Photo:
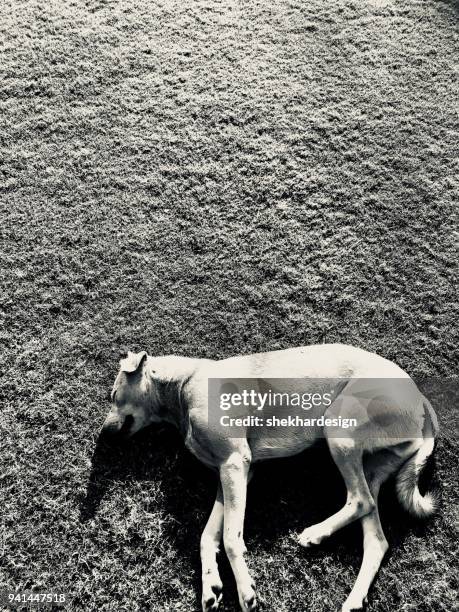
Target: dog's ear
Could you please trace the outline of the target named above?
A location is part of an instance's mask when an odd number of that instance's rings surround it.
[[[129,351],[127,357],[120,361],[120,371],[130,374],[140,371],[147,357],[146,350],[138,353],[133,353]]]

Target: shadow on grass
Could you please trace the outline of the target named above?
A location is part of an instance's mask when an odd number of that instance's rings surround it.
[[[80,520],[84,522],[95,517],[101,503],[115,481],[134,480],[138,481],[160,479],[165,492],[176,490],[178,482],[187,485],[187,493],[193,493],[193,480],[199,478],[201,485],[207,480],[208,485],[213,476],[183,448],[183,444],[177,432],[171,428],[151,426],[130,439],[111,444],[99,436],[91,461],[91,470],[84,499],[80,502]],[[174,503],[174,499],[168,499],[168,510],[180,512],[180,504]]]
[[[216,485],[216,475],[198,462],[184,447],[179,435],[172,429],[151,427],[118,446],[109,446],[100,439],[97,443],[92,459],[92,466],[85,496],[80,505],[80,518],[83,522],[93,518],[114,481],[160,481],[162,494],[161,504],[174,520],[167,524],[166,533],[181,555],[189,559],[190,564],[199,568],[199,538],[213,503]],[[249,488],[245,526],[245,538],[250,550],[269,552],[285,536],[299,532],[306,527],[323,520],[339,509],[345,501],[345,486],[329,454],[325,442],[295,457],[264,462],[258,466]],[[431,522],[424,523],[416,520],[401,510],[396,498],[393,484],[389,483],[382,490],[379,504],[383,526],[391,548],[396,548],[410,531],[420,537],[433,527]],[[362,539],[360,525],[356,523],[339,532],[315,550],[303,551],[298,545],[298,555],[317,560],[330,553],[345,563],[359,568],[362,554]],[[232,592],[225,594],[227,605],[236,605],[237,599],[229,565],[221,554],[221,574],[225,585],[233,584]],[[195,592],[200,593],[199,574],[197,570],[194,581]],[[295,544],[291,550],[296,554]]]

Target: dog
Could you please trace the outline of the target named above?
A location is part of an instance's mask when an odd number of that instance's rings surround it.
[[[363,532],[363,561],[355,584],[341,608],[342,612],[362,610],[372,583],[388,548],[378,514],[378,494],[382,483],[392,475],[396,476],[396,492],[402,506],[417,517],[428,517],[436,511],[436,498],[431,492],[421,496],[418,486],[419,475],[433,451],[438,428],[437,418],[429,402],[420,392],[408,374],[391,361],[358,348],[339,344],[322,344],[216,360],[172,356],[152,357],[145,352],[130,353],[121,362],[111,395],[112,407],[101,429],[104,436],[132,435],[150,423],[169,422],[179,428],[188,449],[205,464],[219,472],[219,482],[214,505],[201,537],[200,548],[202,567],[202,611],[217,611],[223,594],[216,556],[222,539],[236,582],[241,612],[254,612],[257,608],[255,585],[244,558],[245,548],[243,533],[247,486],[256,463],[265,459],[294,455],[309,447],[320,438],[325,438],[331,455],[343,478],[347,489],[347,498],[343,507],[329,518],[304,530],[297,538],[303,548],[316,545],[352,521],[360,520]],[[317,391],[319,380],[322,396],[329,400],[314,410],[320,424],[310,428],[299,426],[276,430],[268,436],[251,436],[251,425],[239,427],[237,436],[226,434],[209,412],[215,412],[209,401],[209,380],[246,379],[264,381],[270,378],[300,380],[302,393]],[[353,425],[345,430],[335,426],[343,412],[352,419]]]

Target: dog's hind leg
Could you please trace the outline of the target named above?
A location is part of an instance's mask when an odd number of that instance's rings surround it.
[[[346,438],[327,438],[330,452],[342,475],[347,489],[347,499],[345,505],[336,513],[324,521],[305,529],[298,538],[299,543],[305,547],[317,544],[351,522],[368,514],[374,510],[375,503],[368,487],[364,472],[362,460],[362,447],[350,437]]]
[[[397,472],[406,459],[412,453],[413,444],[409,441],[402,441],[389,449],[383,449],[368,455],[364,459],[364,466],[365,476],[375,503],[375,507],[373,511],[361,519],[363,534],[363,547],[364,553],[360,570],[353,588],[342,608],[342,612],[350,612],[356,610],[362,610],[370,588],[388,549],[388,543],[384,535],[380,520],[378,508],[378,498],[380,487],[389,477]]]
[[[366,601],[369,589],[379,569],[383,559],[388,549],[388,544],[383,532],[380,520],[378,508],[378,494],[381,483],[381,479],[374,479],[370,484],[370,490],[376,505],[372,511],[361,519],[363,534],[363,547],[364,551],[362,563],[357,579],[351,592],[342,607],[342,612],[349,612],[362,610]]]
[[[201,537],[201,542],[200,546],[202,570],[202,606],[203,612],[214,611],[218,609],[221,600],[222,584],[218,570],[217,555],[222,537],[223,533],[223,521],[224,515],[223,492],[219,481],[215,502],[207,523]]]

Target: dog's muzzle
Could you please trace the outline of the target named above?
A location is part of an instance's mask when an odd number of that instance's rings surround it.
[[[115,415],[111,415],[109,414],[103,424],[100,434],[102,438],[113,440],[124,437],[128,435],[132,425],[134,421],[134,419],[131,415],[127,415],[124,420]]]

